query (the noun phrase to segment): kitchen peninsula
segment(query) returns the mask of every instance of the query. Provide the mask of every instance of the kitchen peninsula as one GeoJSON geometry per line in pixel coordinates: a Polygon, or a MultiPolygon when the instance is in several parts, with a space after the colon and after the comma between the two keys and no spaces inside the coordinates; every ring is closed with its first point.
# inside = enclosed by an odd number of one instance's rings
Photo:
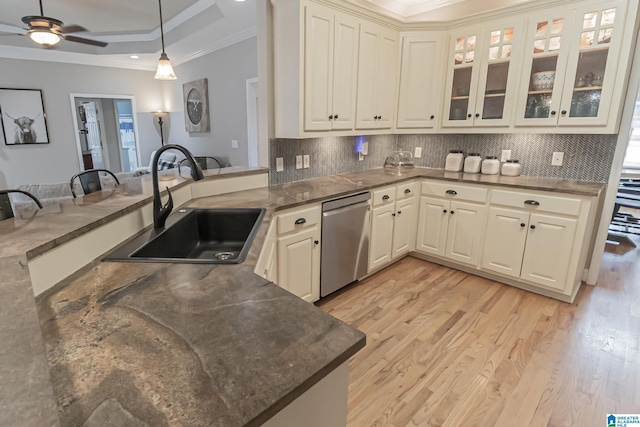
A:
{"type": "MultiPolygon", "coordinates": [[[[18,348],[5,350],[1,355],[3,367],[10,364],[17,374],[3,373],[3,412],[8,424],[35,425],[54,425],[54,396],[61,424],[104,423],[111,416],[132,423],[206,425],[260,425],[345,362],[364,345],[364,335],[253,273],[270,224],[277,211],[359,191],[422,178],[540,191],[567,193],[597,197],[603,184],[526,177],[510,178],[448,174],[443,171],[417,168],[404,175],[387,174],[381,169],[209,196],[201,193],[186,204],[193,207],[267,207],[267,213],[244,264],[234,265],[196,265],[93,262],[36,299],[50,374],[49,380],[41,351],[32,351],[33,363],[18,348]],[[41,402],[25,395],[32,389],[40,390],[41,402]],[[30,377],[28,384],[19,383],[16,376],[30,377]],[[39,366],[37,376],[28,366],[39,366]],[[27,418],[22,409],[31,407],[27,418]]],[[[83,223],[79,207],[63,206],[64,214],[23,222],[10,220],[0,225],[5,243],[1,257],[3,282],[22,293],[18,301],[10,294],[5,296],[2,309],[3,335],[25,335],[34,350],[42,345],[34,326],[36,305],[24,294],[30,287],[27,262],[102,225],[149,204],[148,196],[120,194],[118,189],[113,197],[92,205],[94,217],[83,223]],[[53,223],[50,234],[44,232],[53,223]]]]}

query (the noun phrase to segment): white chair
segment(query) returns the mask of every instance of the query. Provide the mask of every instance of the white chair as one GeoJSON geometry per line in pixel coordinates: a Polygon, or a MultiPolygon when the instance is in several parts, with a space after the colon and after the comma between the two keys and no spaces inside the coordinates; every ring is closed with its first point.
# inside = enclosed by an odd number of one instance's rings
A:
{"type": "MultiPolygon", "coordinates": [[[[160,156],[158,164],[158,170],[176,168],[178,163],[176,154],[170,152],[164,151],[160,156]]],[[[152,162],[157,150],[154,150],[151,154],[149,159],[148,166],[142,166],[136,169],[136,172],[141,172],[152,173],[152,162]]]]}

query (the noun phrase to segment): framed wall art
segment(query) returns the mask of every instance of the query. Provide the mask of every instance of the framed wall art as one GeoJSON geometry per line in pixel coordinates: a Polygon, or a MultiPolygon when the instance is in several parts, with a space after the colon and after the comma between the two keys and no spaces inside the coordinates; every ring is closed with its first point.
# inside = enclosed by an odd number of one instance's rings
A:
{"type": "Polygon", "coordinates": [[[49,139],[43,100],[42,91],[35,89],[16,89],[0,88],[0,122],[2,129],[2,138],[6,145],[39,144],[49,144],[49,139]]]}
{"type": "Polygon", "coordinates": [[[210,128],[208,94],[208,83],[206,78],[204,78],[183,84],[184,111],[185,113],[185,127],[187,132],[209,132],[210,128]]]}

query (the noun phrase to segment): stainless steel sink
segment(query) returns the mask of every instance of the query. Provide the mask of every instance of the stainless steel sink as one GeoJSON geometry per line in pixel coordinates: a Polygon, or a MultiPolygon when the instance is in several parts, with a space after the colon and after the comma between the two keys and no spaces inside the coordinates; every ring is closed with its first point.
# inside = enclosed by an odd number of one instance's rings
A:
{"type": "Polygon", "coordinates": [[[126,242],[104,258],[105,261],[154,262],[189,263],[242,263],[245,258],[264,215],[265,209],[255,208],[245,209],[180,209],[168,218],[166,228],[159,231],[151,228],[126,242]]]}

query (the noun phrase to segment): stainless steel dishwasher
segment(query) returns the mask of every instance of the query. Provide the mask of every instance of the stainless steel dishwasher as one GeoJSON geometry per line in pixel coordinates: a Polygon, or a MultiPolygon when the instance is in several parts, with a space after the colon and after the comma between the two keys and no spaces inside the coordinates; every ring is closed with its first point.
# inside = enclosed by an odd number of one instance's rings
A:
{"type": "Polygon", "coordinates": [[[322,203],[322,240],[320,290],[321,298],[367,275],[370,225],[370,200],[371,196],[368,191],[322,203]]]}

